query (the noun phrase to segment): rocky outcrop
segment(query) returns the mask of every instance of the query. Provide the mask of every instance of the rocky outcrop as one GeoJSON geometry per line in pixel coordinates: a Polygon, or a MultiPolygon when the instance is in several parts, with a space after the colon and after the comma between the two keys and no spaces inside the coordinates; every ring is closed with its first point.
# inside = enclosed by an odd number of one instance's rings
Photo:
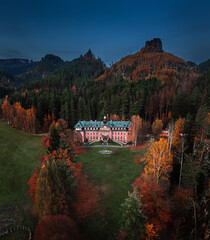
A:
{"type": "Polygon", "coordinates": [[[163,52],[162,47],[162,40],[161,42],[160,38],[155,38],[150,41],[146,41],[145,47],[144,50],[145,53],[152,53],[159,52],[163,52]]]}

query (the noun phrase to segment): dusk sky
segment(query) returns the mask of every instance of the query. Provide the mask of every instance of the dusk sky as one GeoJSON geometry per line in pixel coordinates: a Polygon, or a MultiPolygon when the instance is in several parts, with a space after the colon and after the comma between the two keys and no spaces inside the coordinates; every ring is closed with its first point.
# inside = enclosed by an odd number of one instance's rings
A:
{"type": "Polygon", "coordinates": [[[70,60],[84,54],[90,48],[97,57],[101,57],[106,64],[117,61],[128,54],[132,54],[140,50],[145,44],[146,40],[150,40],[155,37],[161,38],[164,50],[182,58],[187,61],[189,60],[199,63],[210,58],[210,0],[183,0],[175,1],[169,0],[165,1],[157,0],[144,1],[122,0],[109,0],[105,1],[101,0],[79,0],[75,1],[67,0],[59,0],[55,1],[51,0],[0,0],[0,58],[27,58],[35,60],[40,60],[46,53],[52,53],[59,56],[65,60],[70,60]]]}

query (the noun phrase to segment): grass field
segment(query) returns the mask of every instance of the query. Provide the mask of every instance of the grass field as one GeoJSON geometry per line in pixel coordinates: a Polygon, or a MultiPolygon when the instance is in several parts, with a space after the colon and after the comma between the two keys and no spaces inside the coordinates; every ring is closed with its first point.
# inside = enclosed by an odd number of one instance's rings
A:
{"type": "MultiPolygon", "coordinates": [[[[131,190],[131,185],[135,179],[143,169],[143,166],[137,166],[133,163],[133,159],[136,154],[143,154],[144,150],[140,150],[133,152],[126,148],[98,148],[89,148],[86,153],[77,156],[77,161],[82,162],[83,168],[83,172],[87,174],[90,181],[99,188],[101,199],[99,203],[99,210],[93,215],[87,218],[81,225],[81,231],[88,239],[95,240],[99,240],[107,239],[114,234],[118,230],[121,216],[120,206],[124,201],[127,196],[128,191],[131,190]],[[103,155],[98,152],[107,149],[114,152],[109,155],[103,155]]],[[[28,187],[27,183],[32,173],[32,171],[39,163],[37,160],[39,156],[43,154],[44,150],[41,146],[41,141],[42,137],[33,136],[19,132],[4,123],[0,121],[0,204],[0,208],[10,206],[19,206],[22,212],[24,218],[23,225],[30,227],[34,232],[37,220],[30,215],[30,211],[32,204],[30,197],[28,195],[28,187]]],[[[24,240],[25,233],[20,231],[1,238],[6,240],[19,239],[24,240]]]]}
{"type": "MultiPolygon", "coordinates": [[[[0,120],[0,208],[4,207],[13,206],[19,206],[23,212],[24,221],[23,223],[27,226],[33,229],[37,221],[30,216],[29,211],[32,204],[31,200],[28,194],[28,187],[27,183],[30,177],[31,177],[32,171],[39,163],[37,159],[42,154],[44,150],[41,146],[41,137],[33,136],[19,132],[4,123],[0,120]]],[[[5,239],[16,239],[9,237],[5,237],[5,239]]]]}
{"type": "Polygon", "coordinates": [[[88,218],[84,221],[83,226],[83,230],[88,238],[93,240],[100,239],[100,240],[107,239],[111,236],[116,233],[119,228],[120,221],[121,217],[121,210],[120,206],[128,195],[128,191],[132,191],[131,185],[136,177],[138,176],[143,169],[142,165],[138,166],[133,163],[133,159],[136,154],[142,154],[144,153],[143,149],[135,153],[126,148],[106,148],[93,148],[89,150],[84,154],[78,156],[77,160],[83,164],[83,171],[88,174],[90,181],[95,185],[99,186],[101,198],[100,203],[99,211],[95,215],[88,218]],[[100,150],[104,150],[106,149],[113,151],[113,153],[109,155],[103,155],[99,153],[100,150]]]}

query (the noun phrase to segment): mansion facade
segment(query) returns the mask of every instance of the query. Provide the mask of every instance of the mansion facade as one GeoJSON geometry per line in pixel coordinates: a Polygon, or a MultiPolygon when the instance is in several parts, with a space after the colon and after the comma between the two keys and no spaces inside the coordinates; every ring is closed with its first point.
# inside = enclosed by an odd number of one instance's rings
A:
{"type": "Polygon", "coordinates": [[[107,141],[110,139],[111,140],[115,142],[119,142],[126,143],[130,141],[131,131],[131,122],[129,121],[106,121],[106,117],[103,121],[79,121],[75,126],[75,131],[80,133],[82,137],[82,141],[85,142],[107,141]]]}

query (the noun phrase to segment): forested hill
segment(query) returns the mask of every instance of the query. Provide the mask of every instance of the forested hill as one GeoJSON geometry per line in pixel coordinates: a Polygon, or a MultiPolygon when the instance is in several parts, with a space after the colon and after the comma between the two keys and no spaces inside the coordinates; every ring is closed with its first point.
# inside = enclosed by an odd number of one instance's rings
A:
{"type": "Polygon", "coordinates": [[[135,81],[141,79],[153,78],[154,77],[159,79],[163,82],[174,82],[174,83],[195,78],[199,75],[195,72],[197,66],[193,67],[182,59],[177,57],[172,54],[163,51],[162,47],[162,43],[159,38],[155,38],[152,40],[146,42],[145,46],[140,51],[133,55],[126,56],[116,63],[102,75],[95,81],[105,80],[114,81],[119,81],[119,79],[122,79],[130,81],[135,81]]]}
{"type": "Polygon", "coordinates": [[[14,59],[0,59],[0,68],[5,70],[7,71],[11,74],[15,76],[19,75],[26,72],[33,67],[34,63],[32,60],[16,58],[12,58],[14,59]]]}
{"type": "Polygon", "coordinates": [[[92,82],[94,78],[96,78],[105,72],[106,68],[105,64],[100,60],[102,59],[96,59],[90,49],[85,55],[81,55],[80,57],[69,62],[66,62],[64,66],[54,71],[53,73],[46,77],[27,86],[27,90],[35,90],[33,89],[40,90],[46,90],[50,91],[53,89],[62,92],[65,88],[69,89],[73,87],[73,89],[80,87],[83,85],[88,85],[91,80],[92,82]]]}
{"type": "Polygon", "coordinates": [[[56,70],[57,69],[65,65],[65,62],[59,57],[52,54],[47,54],[47,55],[40,60],[40,61],[35,62],[31,68],[30,69],[19,76],[22,80],[22,81],[29,82],[30,82],[41,79],[45,77],[56,70]]]}
{"type": "Polygon", "coordinates": [[[17,78],[15,77],[7,71],[3,69],[0,69],[0,98],[3,98],[4,96],[9,94],[15,91],[19,86],[21,81],[17,78]]]}
{"type": "Polygon", "coordinates": [[[210,71],[210,59],[207,60],[199,64],[198,66],[200,73],[203,73],[208,71],[209,69],[210,71]]]}

